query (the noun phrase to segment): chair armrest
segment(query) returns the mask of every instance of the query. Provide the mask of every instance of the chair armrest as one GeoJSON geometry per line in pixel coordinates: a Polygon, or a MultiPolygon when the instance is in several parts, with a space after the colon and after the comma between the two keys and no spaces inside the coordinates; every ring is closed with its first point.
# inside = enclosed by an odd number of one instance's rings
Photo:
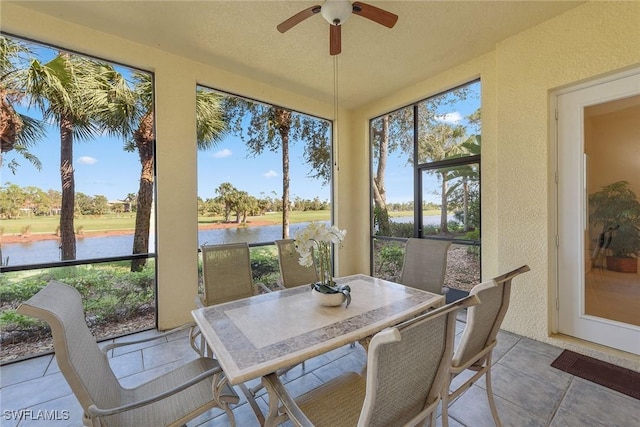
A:
{"type": "Polygon", "coordinates": [[[206,306],[206,304],[204,300],[204,296],[199,294],[195,296],[195,303],[198,308],[205,308],[206,306]]]}
{"type": "Polygon", "coordinates": [[[195,323],[192,322],[159,334],[152,337],[129,341],[124,342],[112,343],[105,345],[101,350],[105,355],[110,350],[120,347],[136,344],[142,343],[165,337],[175,333],[186,329],[195,326],[195,323]]]}
{"type": "Polygon", "coordinates": [[[283,289],[283,290],[287,288],[285,286],[283,280],[281,276],[280,275],[277,279],[276,286],[277,284],[278,288],[283,289]]]}
{"type": "Polygon", "coordinates": [[[275,373],[271,373],[261,379],[270,386],[269,388],[275,393],[285,409],[285,411],[291,421],[296,425],[302,427],[313,427],[313,424],[297,405],[295,401],[289,394],[275,373]]]}
{"type": "Polygon", "coordinates": [[[179,386],[172,388],[156,395],[139,401],[113,408],[105,409],[98,408],[96,405],[90,405],[88,411],[92,418],[95,417],[102,417],[116,414],[130,410],[136,409],[158,401],[177,393],[190,387],[209,377],[222,372],[222,368],[218,366],[204,372],[179,386]]]}
{"type": "Polygon", "coordinates": [[[255,294],[269,293],[272,292],[267,286],[262,283],[256,283],[255,286],[255,294]]]}

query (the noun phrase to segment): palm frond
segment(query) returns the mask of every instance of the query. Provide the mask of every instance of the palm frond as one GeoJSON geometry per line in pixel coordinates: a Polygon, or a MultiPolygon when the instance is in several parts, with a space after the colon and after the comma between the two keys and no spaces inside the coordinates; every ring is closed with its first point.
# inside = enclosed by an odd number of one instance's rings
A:
{"type": "Polygon", "coordinates": [[[196,91],[196,116],[197,138],[198,149],[205,150],[210,148],[218,142],[222,140],[227,131],[227,125],[224,119],[222,104],[222,96],[212,91],[200,89],[196,91]]]}

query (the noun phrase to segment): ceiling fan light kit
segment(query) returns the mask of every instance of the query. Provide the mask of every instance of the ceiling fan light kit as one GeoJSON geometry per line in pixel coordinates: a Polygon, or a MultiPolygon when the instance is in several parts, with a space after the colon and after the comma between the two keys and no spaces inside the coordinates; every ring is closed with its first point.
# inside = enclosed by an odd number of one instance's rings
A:
{"type": "Polygon", "coordinates": [[[341,52],[341,25],[348,20],[351,14],[359,15],[372,21],[392,29],[398,18],[398,16],[390,12],[362,2],[356,2],[352,3],[347,0],[327,0],[321,5],[315,5],[301,11],[284,21],[276,27],[281,34],[287,31],[304,20],[316,14],[320,13],[323,17],[330,25],[330,55],[336,55],[341,52]]]}
{"type": "Polygon", "coordinates": [[[347,0],[326,0],[321,7],[321,14],[328,23],[332,25],[340,25],[347,21],[351,15],[353,10],[352,4],[347,0]]]}

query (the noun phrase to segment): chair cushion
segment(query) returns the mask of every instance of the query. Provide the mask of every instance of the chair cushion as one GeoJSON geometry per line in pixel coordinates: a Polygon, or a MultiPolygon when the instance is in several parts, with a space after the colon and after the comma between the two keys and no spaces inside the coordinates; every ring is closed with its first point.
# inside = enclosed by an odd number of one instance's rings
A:
{"type": "Polygon", "coordinates": [[[353,372],[348,372],[297,398],[296,402],[300,408],[316,427],[356,426],[361,412],[365,396],[366,388],[366,379],[353,372]]]}
{"type": "MultiPolygon", "coordinates": [[[[191,419],[195,413],[202,413],[211,408],[216,407],[213,401],[212,378],[210,377],[189,388],[158,402],[122,414],[106,417],[107,425],[112,426],[162,426],[167,425],[168,420],[179,420],[188,415],[191,419]]],[[[158,377],[133,389],[126,389],[123,398],[123,404],[144,399],[184,383],[185,379],[192,378],[207,370],[217,367],[219,362],[209,358],[198,358],[176,369],[158,377]]],[[[223,400],[229,403],[238,403],[239,397],[232,388],[227,385],[223,395],[223,400]]],[[[181,421],[178,425],[185,423],[181,421]]]]}

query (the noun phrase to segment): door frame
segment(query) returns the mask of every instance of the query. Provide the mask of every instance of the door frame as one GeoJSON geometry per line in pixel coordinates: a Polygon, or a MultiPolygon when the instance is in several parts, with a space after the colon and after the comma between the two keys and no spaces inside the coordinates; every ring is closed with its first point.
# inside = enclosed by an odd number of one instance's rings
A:
{"type": "MultiPolygon", "coordinates": [[[[640,75],[640,67],[635,67],[612,73],[581,83],[561,88],[550,93],[549,101],[549,125],[551,145],[550,156],[550,172],[549,183],[551,192],[553,196],[551,204],[553,225],[550,231],[550,243],[554,253],[549,257],[550,265],[550,277],[552,274],[554,283],[549,289],[550,329],[550,333],[560,334],[560,267],[558,262],[560,254],[559,248],[560,224],[560,188],[559,184],[560,172],[559,121],[558,123],[559,108],[558,103],[560,96],[623,79],[633,76],[640,75]]],[[[592,342],[582,338],[562,333],[576,339],[592,342]]],[[[619,99],[615,98],[606,99],[602,102],[619,99]]],[[[597,345],[606,345],[593,342],[597,345]]]]}

